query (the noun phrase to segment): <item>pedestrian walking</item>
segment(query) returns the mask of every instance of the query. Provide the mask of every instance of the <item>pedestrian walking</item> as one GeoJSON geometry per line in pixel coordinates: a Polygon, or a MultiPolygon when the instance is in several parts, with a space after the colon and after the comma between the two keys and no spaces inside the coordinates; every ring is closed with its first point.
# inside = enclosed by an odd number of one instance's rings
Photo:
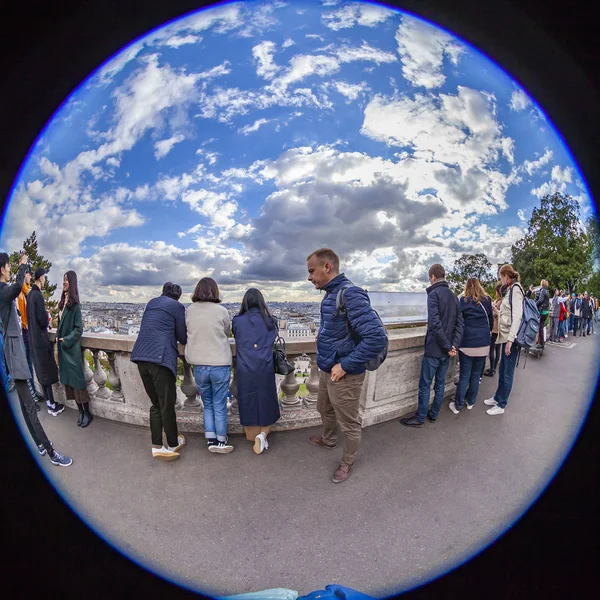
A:
{"type": "Polygon", "coordinates": [[[419,428],[423,427],[426,415],[432,424],[436,420],[443,401],[446,375],[449,367],[450,358],[456,356],[463,337],[463,320],[458,299],[450,289],[445,277],[445,270],[441,264],[433,264],[429,270],[429,280],[431,285],[426,289],[427,299],[428,322],[425,340],[425,348],[421,366],[418,397],[418,411],[411,417],[400,418],[400,423],[406,426],[419,428]],[[430,409],[429,406],[431,385],[435,378],[434,399],[430,409]]]}
{"type": "Polygon", "coordinates": [[[40,456],[48,455],[52,463],[57,466],[70,466],[73,462],[71,458],[61,455],[53,446],[46,434],[39,420],[34,397],[27,381],[33,377],[27,361],[20,322],[15,301],[21,291],[27,267],[27,255],[22,253],[15,281],[12,285],[8,285],[11,273],[8,253],[0,253],[0,312],[4,333],[4,353],[7,369],[14,382],[25,423],[36,445],[40,456]]]}
{"type": "Polygon", "coordinates": [[[63,277],[63,289],[59,303],[59,315],[57,331],[59,378],[65,389],[66,398],[75,401],[79,411],[77,425],[85,428],[94,420],[89,405],[90,399],[84,376],[81,343],[81,339],[83,332],[83,325],[76,272],[71,270],[65,273],[63,277]]]}
{"type": "Polygon", "coordinates": [[[337,425],[341,428],[344,438],[341,462],[331,479],[335,483],[343,482],[351,475],[360,446],[362,427],[359,411],[359,403],[366,370],[366,363],[378,356],[387,345],[387,335],[383,324],[372,307],[367,292],[352,283],[340,270],[339,256],[330,248],[320,248],[307,257],[308,280],[318,289],[326,292],[320,307],[321,318],[317,338],[317,362],[320,372],[317,406],[323,425],[323,434],[308,437],[311,444],[326,448],[335,448],[337,444],[337,425]],[[336,301],[340,290],[344,290],[345,315],[337,313],[336,301]]]}
{"type": "Polygon", "coordinates": [[[236,346],[235,368],[236,372],[237,394],[240,422],[243,427],[247,440],[254,442],[254,453],[260,454],[269,447],[267,438],[272,427],[280,417],[280,408],[278,399],[273,358],[273,346],[278,334],[277,320],[270,312],[260,291],[251,287],[244,295],[238,315],[233,317],[232,328],[236,346]]]}
{"type": "Polygon", "coordinates": [[[476,401],[480,383],[480,374],[490,350],[491,334],[494,324],[494,318],[491,298],[486,294],[478,278],[469,278],[466,283],[463,295],[460,299],[460,308],[463,321],[463,334],[459,349],[459,367],[460,371],[455,400],[448,405],[453,414],[459,414],[466,403],[468,409],[472,409],[476,401]]]}
{"type": "Polygon", "coordinates": [[[592,311],[590,303],[587,292],[584,292],[581,305],[581,326],[583,333],[583,337],[590,336],[590,322],[592,315],[592,311]]]}
{"type": "Polygon", "coordinates": [[[505,264],[499,271],[503,288],[503,300],[500,308],[498,337],[495,343],[501,346],[502,352],[499,369],[498,384],[494,397],[484,400],[484,404],[491,407],[486,411],[488,415],[499,415],[504,413],[513,385],[515,368],[520,349],[516,342],[516,338],[520,325],[523,313],[523,305],[525,296],[524,291],[519,281],[519,273],[509,264],[505,264]]]}
{"type": "Polygon", "coordinates": [[[192,303],[186,310],[185,317],[188,336],[188,342],[185,348],[185,359],[193,368],[195,381],[204,406],[203,410],[205,438],[209,452],[224,454],[232,452],[234,448],[228,441],[227,428],[227,397],[230,383],[232,356],[229,338],[231,323],[228,311],[222,305],[218,286],[214,279],[206,277],[199,280],[192,297],[192,303]]]}
{"type": "Polygon", "coordinates": [[[185,318],[185,307],[179,302],[182,292],[181,286],[167,281],[163,286],[161,296],[151,299],[146,305],[140,326],[140,330],[131,355],[131,362],[136,363],[145,390],[151,401],[149,419],[152,447],[152,457],[164,461],[177,460],[180,456],[179,452],[185,443],[184,435],[178,435],[175,407],[177,392],[176,382],[177,372],[178,343],[185,345],[187,341],[185,318]],[[166,446],[163,440],[163,431],[166,438],[166,446]]]}

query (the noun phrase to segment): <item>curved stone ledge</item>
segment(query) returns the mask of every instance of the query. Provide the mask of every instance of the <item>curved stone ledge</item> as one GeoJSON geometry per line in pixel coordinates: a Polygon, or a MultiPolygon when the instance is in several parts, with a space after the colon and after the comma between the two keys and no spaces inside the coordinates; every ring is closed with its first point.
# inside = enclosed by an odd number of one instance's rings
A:
{"type": "MultiPolygon", "coordinates": [[[[130,355],[136,340],[136,336],[84,334],[82,338],[82,349],[91,351],[95,360],[95,370],[91,370],[86,361],[84,368],[88,390],[92,399],[92,410],[96,416],[148,428],[150,401],[145,392],[136,365],[130,361],[130,355]],[[101,364],[101,352],[106,353],[110,368],[107,373],[101,364]]],[[[360,414],[364,427],[394,419],[415,410],[418,399],[418,385],[425,338],[425,327],[389,330],[389,349],[387,359],[377,371],[367,373],[360,400],[360,414]]],[[[291,376],[287,378],[276,376],[279,390],[283,391],[281,419],[273,427],[274,431],[298,429],[321,425],[321,420],[316,408],[316,383],[319,375],[315,363],[316,344],[314,340],[301,339],[286,342],[287,357],[293,361],[297,359],[306,367],[310,359],[310,376],[306,381],[310,396],[304,399],[297,396],[301,381],[291,376]]],[[[190,366],[184,362],[185,377],[177,392],[177,419],[180,432],[203,432],[202,403],[197,393],[190,366]]],[[[231,434],[242,433],[237,410],[235,371],[233,367],[230,389],[234,400],[228,407],[228,429],[231,434]]],[[[452,358],[446,381],[445,397],[455,392],[454,376],[457,360],[452,358]]],[[[75,409],[75,402],[66,400],[63,387],[58,383],[54,388],[55,398],[75,409]]],[[[183,360],[184,346],[179,346],[180,359],[183,360]]],[[[235,358],[235,345],[231,339],[232,351],[235,358]]],[[[55,331],[51,331],[51,340],[55,340],[55,331]]]]}

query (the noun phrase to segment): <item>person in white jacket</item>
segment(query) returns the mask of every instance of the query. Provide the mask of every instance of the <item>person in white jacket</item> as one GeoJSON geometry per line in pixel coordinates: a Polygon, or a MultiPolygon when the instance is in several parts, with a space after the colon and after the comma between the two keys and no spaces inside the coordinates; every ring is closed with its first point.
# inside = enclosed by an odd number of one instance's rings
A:
{"type": "Polygon", "coordinates": [[[520,325],[523,313],[523,305],[525,296],[524,291],[519,281],[519,273],[509,264],[505,264],[499,271],[504,292],[503,299],[501,304],[498,322],[498,333],[496,344],[500,344],[501,356],[497,390],[493,397],[484,400],[484,404],[492,407],[485,412],[490,415],[499,415],[504,413],[512,389],[516,364],[520,349],[516,342],[516,338],[520,325]]]}

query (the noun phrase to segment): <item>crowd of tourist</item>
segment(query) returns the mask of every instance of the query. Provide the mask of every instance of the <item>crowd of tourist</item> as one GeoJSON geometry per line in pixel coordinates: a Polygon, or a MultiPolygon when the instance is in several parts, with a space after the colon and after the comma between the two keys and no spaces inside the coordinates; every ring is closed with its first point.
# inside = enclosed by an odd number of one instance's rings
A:
{"type": "MultiPolygon", "coordinates": [[[[161,295],[148,302],[131,356],[151,404],[149,418],[153,458],[166,461],[177,460],[186,440],[178,431],[175,408],[178,344],[185,345],[185,360],[192,366],[197,389],[203,403],[204,436],[210,453],[229,454],[234,448],[228,436],[228,399],[233,359],[230,336],[235,340],[235,359],[239,416],[246,437],[258,455],[269,448],[268,435],[280,416],[273,347],[278,335],[278,321],[271,313],[260,290],[251,288],[245,292],[239,313],[232,319],[222,305],[217,281],[205,276],[198,282],[187,308],[181,303],[182,289],[177,283],[165,282],[161,295]]],[[[463,294],[457,297],[446,282],[443,265],[431,265],[427,293],[428,322],[419,383],[417,412],[399,420],[404,426],[422,428],[426,419],[435,423],[442,405],[451,357],[458,358],[459,376],[455,397],[448,406],[455,415],[475,407],[482,377],[499,375],[495,394],[483,401],[490,416],[504,414],[513,386],[515,369],[521,350],[530,348],[521,336],[527,301],[532,304],[537,338],[531,340],[531,350],[543,350],[546,340],[546,322],[550,318],[548,343],[560,344],[570,336],[595,334],[594,323],[600,316],[598,300],[586,292],[570,294],[556,288],[551,299],[547,280],[542,280],[537,292],[532,285],[525,293],[519,274],[509,263],[501,267],[492,300],[476,277],[467,279],[463,294]],[[434,382],[434,399],[430,405],[430,388],[434,382]]],[[[37,414],[42,399],[53,418],[64,412],[64,406],[55,400],[52,386],[61,381],[67,398],[75,402],[79,410],[77,425],[85,429],[93,420],[84,374],[81,341],[83,327],[76,272],[64,273],[55,345],[48,334],[51,320],[42,295],[47,271],[40,267],[32,273],[23,254],[13,284],[8,254],[0,252],[0,370],[5,390],[16,389],[25,423],[42,456],[48,454],[53,464],[68,467],[73,460],[58,453],[46,436],[37,414]],[[34,384],[34,374],[43,392],[39,394],[34,384]]],[[[317,404],[323,426],[322,434],[309,436],[309,443],[329,450],[338,447],[338,426],[343,436],[342,458],[332,480],[337,484],[350,477],[360,446],[362,426],[359,414],[359,401],[366,371],[377,369],[387,354],[388,335],[365,290],[355,285],[340,271],[339,256],[330,248],[322,248],[307,256],[308,281],[326,293],[321,303],[321,321],[317,336],[317,363],[320,371],[317,404]]]]}

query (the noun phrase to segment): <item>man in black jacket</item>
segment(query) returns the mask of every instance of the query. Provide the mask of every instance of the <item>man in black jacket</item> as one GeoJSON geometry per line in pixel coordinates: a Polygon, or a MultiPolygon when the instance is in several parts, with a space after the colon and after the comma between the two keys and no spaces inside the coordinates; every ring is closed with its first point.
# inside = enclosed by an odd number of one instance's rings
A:
{"type": "Polygon", "coordinates": [[[402,424],[411,427],[423,427],[426,415],[432,423],[436,420],[444,398],[445,382],[451,356],[456,356],[463,334],[463,320],[458,299],[450,289],[448,284],[445,280],[445,271],[442,265],[436,264],[429,269],[429,278],[431,285],[427,290],[428,323],[425,341],[425,350],[422,362],[419,386],[418,409],[413,417],[399,419],[402,424]],[[429,411],[430,388],[435,376],[435,393],[434,400],[429,411]]]}

